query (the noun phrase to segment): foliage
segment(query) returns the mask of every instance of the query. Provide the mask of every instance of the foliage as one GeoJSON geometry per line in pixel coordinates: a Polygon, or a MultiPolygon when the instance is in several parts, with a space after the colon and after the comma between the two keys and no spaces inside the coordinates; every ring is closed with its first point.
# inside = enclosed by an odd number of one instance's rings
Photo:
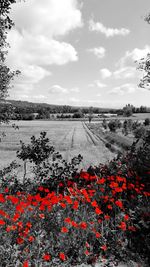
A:
{"type": "Polygon", "coordinates": [[[93,264],[98,260],[108,259],[112,262],[116,263],[122,261],[134,260],[139,262],[144,260],[148,267],[148,252],[146,249],[148,238],[144,232],[143,235],[145,249],[141,248],[136,253],[135,249],[136,245],[135,240],[136,233],[148,227],[148,222],[145,221],[143,207],[146,206],[148,194],[145,190],[143,186],[136,177],[126,177],[118,174],[109,176],[101,174],[103,170],[99,169],[100,175],[94,175],[81,171],[78,182],[68,183],[65,185],[59,184],[64,189],[64,193],[57,193],[45,187],[41,186],[37,188],[37,193],[18,192],[14,195],[9,191],[9,187],[1,189],[0,200],[0,220],[1,236],[0,243],[3,253],[1,253],[1,262],[8,266],[19,264],[27,261],[29,266],[35,266],[40,263],[43,266],[74,266],[78,264],[85,263],[93,264]]]}
{"type": "Polygon", "coordinates": [[[150,124],[150,118],[146,118],[144,122],[145,127],[146,126],[149,126],[150,124]]]}
{"type": "Polygon", "coordinates": [[[123,115],[128,117],[132,115],[133,113],[133,106],[129,104],[127,105],[123,108],[123,115]]]}
{"type": "MultiPolygon", "coordinates": [[[[9,13],[11,8],[11,4],[16,3],[16,1],[14,0],[5,0],[0,2],[0,103],[4,101],[8,95],[8,91],[10,87],[10,83],[14,76],[19,74],[21,72],[17,71],[11,71],[9,67],[7,65],[6,67],[5,60],[6,58],[8,45],[6,40],[8,31],[12,28],[13,24],[13,22],[9,16],[9,13]]],[[[0,117],[0,122],[8,122],[8,119],[9,109],[7,113],[2,113],[2,121],[0,117]]]]}
{"type": "Polygon", "coordinates": [[[81,155],[79,153],[78,157],[74,157],[71,161],[70,163],[66,162],[62,157],[60,153],[55,151],[54,147],[49,144],[49,138],[46,137],[46,132],[42,132],[41,131],[39,139],[32,135],[30,144],[24,144],[21,140],[21,147],[19,151],[17,151],[17,157],[24,161],[24,184],[26,181],[27,167],[27,163],[29,162],[33,164],[33,165],[31,169],[32,176],[34,173],[35,179],[35,181],[31,180],[37,185],[38,184],[44,184],[50,188],[56,189],[58,186],[60,182],[61,182],[65,183],[68,178],[68,176],[72,176],[76,172],[78,168],[77,167],[80,163],[82,159],[81,155]]]}
{"type": "Polygon", "coordinates": [[[115,120],[110,120],[108,124],[108,126],[111,132],[116,132],[116,129],[121,127],[121,122],[117,119],[115,120]]]}
{"type": "Polygon", "coordinates": [[[139,139],[145,134],[146,130],[144,126],[140,126],[138,127],[134,130],[134,134],[135,138],[139,139]]]}

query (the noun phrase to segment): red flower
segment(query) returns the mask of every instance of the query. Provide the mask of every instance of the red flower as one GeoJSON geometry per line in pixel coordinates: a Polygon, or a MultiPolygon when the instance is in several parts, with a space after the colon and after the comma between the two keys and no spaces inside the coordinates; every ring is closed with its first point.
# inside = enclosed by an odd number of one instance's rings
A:
{"type": "Polygon", "coordinates": [[[94,202],[91,202],[91,205],[94,207],[98,207],[98,203],[96,201],[92,201],[94,202]]]}
{"type": "Polygon", "coordinates": [[[78,201],[74,201],[74,203],[72,207],[73,209],[77,210],[79,206],[79,202],[78,201]]]}
{"type": "Polygon", "coordinates": [[[66,259],[66,257],[64,253],[62,252],[59,253],[59,258],[63,261],[67,260],[66,259]]]}
{"type": "Polygon", "coordinates": [[[124,217],[124,220],[127,220],[125,221],[129,220],[129,215],[126,214],[124,217]]]}
{"type": "Polygon", "coordinates": [[[103,213],[99,208],[96,208],[95,211],[95,213],[99,215],[103,213]]]}
{"type": "Polygon", "coordinates": [[[73,227],[77,228],[78,226],[78,224],[74,221],[71,222],[71,223],[73,227]]]}
{"type": "Polygon", "coordinates": [[[65,222],[69,224],[71,223],[71,219],[68,217],[64,219],[64,223],[65,222]]]}
{"type": "Polygon", "coordinates": [[[30,228],[32,227],[32,224],[29,222],[27,222],[26,225],[29,229],[30,228]]]}
{"type": "Polygon", "coordinates": [[[4,203],[5,201],[5,197],[4,199],[3,194],[0,194],[0,202],[4,203]]]}
{"type": "Polygon", "coordinates": [[[125,222],[121,222],[119,226],[118,227],[122,229],[124,231],[125,231],[127,227],[126,228],[126,223],[125,222]]]}
{"type": "Polygon", "coordinates": [[[29,267],[29,263],[27,259],[26,262],[25,260],[22,267],[29,267]]]}
{"type": "Polygon", "coordinates": [[[112,210],[112,205],[108,205],[107,208],[111,210],[112,210]]]}
{"type": "Polygon", "coordinates": [[[105,220],[110,220],[110,216],[108,215],[106,215],[104,216],[105,220]]]}
{"type": "Polygon", "coordinates": [[[48,254],[44,254],[43,257],[44,260],[47,261],[51,260],[51,256],[48,254]]]}
{"type": "Polygon", "coordinates": [[[90,175],[86,172],[81,172],[80,175],[81,178],[88,180],[90,175]]]}
{"type": "Polygon", "coordinates": [[[39,214],[39,217],[42,219],[46,218],[44,217],[46,216],[42,213],[43,214],[39,214]]]}
{"type": "Polygon", "coordinates": [[[5,225],[5,221],[4,220],[0,220],[0,225],[5,225]]]}
{"type": "Polygon", "coordinates": [[[101,236],[102,235],[98,232],[95,233],[96,237],[96,238],[100,238],[101,236]]]}
{"type": "Polygon", "coordinates": [[[62,208],[66,208],[66,204],[64,203],[60,203],[60,205],[62,208]]]}
{"type": "Polygon", "coordinates": [[[101,249],[105,251],[107,250],[107,246],[105,245],[103,245],[102,247],[101,245],[101,249]]]}
{"type": "Polygon", "coordinates": [[[87,223],[86,222],[82,222],[79,224],[80,228],[85,229],[87,228],[87,223]]]}
{"type": "Polygon", "coordinates": [[[123,208],[123,204],[122,201],[118,200],[116,201],[115,202],[115,203],[118,207],[123,208]]]}
{"type": "Polygon", "coordinates": [[[19,237],[17,239],[17,243],[20,244],[24,243],[24,239],[23,239],[19,237]]]}
{"type": "Polygon", "coordinates": [[[33,242],[35,238],[33,236],[29,236],[28,240],[30,241],[28,242],[33,242]]]}
{"type": "Polygon", "coordinates": [[[98,184],[104,184],[106,180],[107,179],[102,178],[98,180],[97,183],[98,184]]]}
{"type": "Polygon", "coordinates": [[[67,233],[69,231],[66,227],[62,227],[61,232],[63,233],[67,233]]]}
{"type": "Polygon", "coordinates": [[[85,255],[89,256],[88,255],[91,253],[87,250],[85,250],[85,255]]]}

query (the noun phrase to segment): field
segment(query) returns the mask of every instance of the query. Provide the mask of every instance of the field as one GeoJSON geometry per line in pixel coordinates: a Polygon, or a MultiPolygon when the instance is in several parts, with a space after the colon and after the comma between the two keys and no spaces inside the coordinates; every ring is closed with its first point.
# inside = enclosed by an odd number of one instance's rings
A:
{"type": "Polygon", "coordinates": [[[9,125],[1,126],[1,132],[6,132],[6,137],[2,137],[2,141],[0,144],[0,165],[1,167],[5,166],[9,163],[16,158],[16,152],[20,146],[20,140],[22,140],[26,143],[30,142],[30,137],[34,134],[37,138],[42,130],[47,132],[47,136],[50,140],[51,145],[53,145],[57,151],[61,152],[65,160],[69,161],[71,158],[80,154],[83,156],[83,163],[81,164],[81,168],[87,168],[90,164],[94,165],[106,162],[111,159],[116,155],[110,151],[106,148],[104,143],[91,132],[86,126],[84,122],[78,121],[40,121],[36,120],[34,121],[20,121],[15,123],[19,126],[19,130],[15,130],[9,125]]]}

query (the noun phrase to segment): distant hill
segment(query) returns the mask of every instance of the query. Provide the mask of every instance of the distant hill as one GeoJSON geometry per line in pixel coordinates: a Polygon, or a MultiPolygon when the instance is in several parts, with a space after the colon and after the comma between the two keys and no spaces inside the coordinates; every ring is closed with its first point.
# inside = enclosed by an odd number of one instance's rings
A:
{"type": "MultiPolygon", "coordinates": [[[[57,105],[45,103],[35,103],[26,101],[16,100],[6,100],[8,101],[4,103],[6,104],[10,104],[15,107],[18,108],[27,109],[31,109],[35,112],[36,112],[40,109],[46,109],[51,112],[54,113],[72,113],[77,112],[80,110],[85,111],[83,112],[88,113],[91,108],[91,107],[74,106],[66,105],[57,105]]],[[[102,108],[96,107],[92,107],[92,112],[95,113],[114,113],[119,109],[102,108]]]]}

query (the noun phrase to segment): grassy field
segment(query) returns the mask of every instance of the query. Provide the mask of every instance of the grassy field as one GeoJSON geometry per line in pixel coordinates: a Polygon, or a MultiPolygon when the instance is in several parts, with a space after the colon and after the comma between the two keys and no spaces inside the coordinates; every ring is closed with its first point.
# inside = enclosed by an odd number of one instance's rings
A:
{"type": "Polygon", "coordinates": [[[26,143],[30,142],[30,137],[34,134],[37,138],[41,131],[46,131],[51,144],[55,147],[57,151],[61,152],[64,158],[68,161],[73,157],[81,154],[84,158],[83,162],[82,167],[85,168],[92,164],[94,165],[102,162],[106,162],[114,157],[116,153],[113,153],[106,148],[103,142],[93,135],[91,131],[85,126],[84,122],[78,121],[40,121],[37,120],[33,121],[20,121],[15,123],[19,126],[19,130],[15,130],[9,125],[1,126],[0,132],[4,131],[7,136],[2,138],[2,142],[0,144],[0,165],[1,167],[5,166],[13,160],[14,160],[16,156],[16,152],[20,146],[20,140],[22,140],[26,143]]]}

